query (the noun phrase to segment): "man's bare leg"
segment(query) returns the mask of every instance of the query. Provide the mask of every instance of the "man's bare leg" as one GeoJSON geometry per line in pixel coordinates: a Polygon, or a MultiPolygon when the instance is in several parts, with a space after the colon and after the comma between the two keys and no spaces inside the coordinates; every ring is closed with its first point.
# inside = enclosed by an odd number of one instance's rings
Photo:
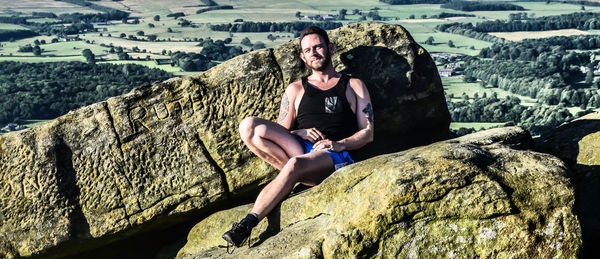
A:
{"type": "Polygon", "coordinates": [[[241,121],[239,129],[242,139],[252,152],[276,168],[281,170],[290,158],[296,156],[303,154],[303,148],[296,138],[284,127],[274,122],[256,117],[248,117],[241,121]]]}
{"type": "Polygon", "coordinates": [[[290,193],[297,182],[309,185],[314,185],[318,184],[327,177],[334,171],[333,161],[330,155],[324,151],[318,151],[290,158],[283,167],[280,172],[260,193],[255,203],[251,213],[257,216],[260,221],[282,200],[290,193]]]}
{"type": "Polygon", "coordinates": [[[284,198],[289,194],[296,183],[300,182],[310,185],[315,185],[319,183],[334,171],[333,161],[329,154],[323,151],[318,151],[303,155],[303,148],[296,138],[284,127],[274,122],[254,117],[250,117],[243,120],[240,124],[240,135],[248,147],[258,156],[280,170],[279,174],[261,191],[255,203],[251,213],[238,223],[234,224],[232,228],[223,234],[223,238],[229,243],[239,247],[249,238],[252,229],[284,198]]]}

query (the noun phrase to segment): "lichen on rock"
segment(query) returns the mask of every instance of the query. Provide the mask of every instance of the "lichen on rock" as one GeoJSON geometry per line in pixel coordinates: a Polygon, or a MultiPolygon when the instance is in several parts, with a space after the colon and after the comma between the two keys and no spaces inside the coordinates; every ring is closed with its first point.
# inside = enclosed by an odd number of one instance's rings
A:
{"type": "MultiPolygon", "coordinates": [[[[275,120],[282,94],[287,84],[307,74],[299,57],[298,43],[296,39],[275,48],[259,50],[231,59],[205,72],[182,78],[176,78],[139,87],[126,94],[73,111],[68,114],[34,128],[0,136],[0,257],[17,257],[35,255],[59,256],[72,255],[120,240],[148,229],[166,228],[189,215],[204,215],[239,197],[257,192],[260,186],[270,180],[277,171],[251,153],[243,144],[237,133],[239,121],[250,115],[275,120]]],[[[330,32],[330,37],[337,45],[333,59],[336,69],[364,80],[371,94],[375,113],[376,141],[353,157],[361,159],[443,139],[448,136],[449,115],[437,69],[427,52],[419,46],[401,26],[378,23],[355,23],[330,32]]]]}
{"type": "Polygon", "coordinates": [[[600,241],[600,113],[596,112],[587,115],[565,124],[543,135],[536,139],[536,149],[556,156],[566,162],[571,169],[569,177],[574,185],[576,193],[576,205],[575,212],[578,216],[581,223],[583,236],[583,247],[582,257],[586,258],[595,256],[600,253],[600,249],[597,245],[600,241]]]}
{"type": "Polygon", "coordinates": [[[581,232],[577,218],[572,212],[574,203],[573,192],[567,177],[568,169],[562,161],[550,155],[514,148],[531,146],[532,141],[528,133],[520,128],[513,127],[492,130],[391,154],[383,155],[340,169],[322,183],[309,191],[287,199],[269,220],[260,222],[251,242],[259,244],[251,248],[238,248],[231,254],[226,254],[220,235],[249,210],[249,205],[215,213],[196,225],[190,233],[187,245],[178,253],[178,258],[258,258],[277,257],[300,258],[400,257],[404,258],[443,257],[481,257],[524,258],[575,257],[579,250],[581,232]],[[281,232],[266,238],[260,236],[269,226],[281,232]]]}

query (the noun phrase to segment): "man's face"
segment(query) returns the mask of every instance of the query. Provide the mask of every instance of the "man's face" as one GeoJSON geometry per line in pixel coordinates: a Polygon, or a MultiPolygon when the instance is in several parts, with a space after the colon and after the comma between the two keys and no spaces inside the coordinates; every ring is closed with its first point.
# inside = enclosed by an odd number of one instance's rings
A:
{"type": "Polygon", "coordinates": [[[317,34],[309,34],[304,37],[301,42],[301,46],[302,48],[300,56],[305,63],[307,68],[319,71],[325,70],[331,61],[331,57],[329,49],[330,46],[326,45],[325,41],[317,34]]]}

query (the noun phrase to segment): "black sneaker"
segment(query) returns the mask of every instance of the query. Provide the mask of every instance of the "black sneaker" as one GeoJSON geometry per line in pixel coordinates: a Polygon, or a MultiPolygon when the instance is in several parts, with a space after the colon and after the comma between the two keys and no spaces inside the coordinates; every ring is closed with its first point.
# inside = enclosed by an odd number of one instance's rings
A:
{"type": "Polygon", "coordinates": [[[231,244],[237,247],[241,247],[244,243],[251,236],[251,232],[252,228],[249,224],[243,224],[247,222],[244,222],[243,220],[239,223],[234,223],[231,229],[223,234],[222,237],[224,239],[229,243],[227,244],[231,244]]]}

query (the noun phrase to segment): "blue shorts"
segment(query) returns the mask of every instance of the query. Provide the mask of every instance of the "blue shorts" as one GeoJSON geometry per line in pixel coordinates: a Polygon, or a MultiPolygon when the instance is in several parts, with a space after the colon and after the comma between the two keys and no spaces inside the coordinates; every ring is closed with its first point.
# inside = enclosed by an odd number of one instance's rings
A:
{"type": "MultiPolygon", "coordinates": [[[[350,156],[347,151],[337,152],[335,152],[324,150],[326,152],[330,155],[333,160],[335,170],[336,170],[346,165],[348,165],[354,163],[354,162],[350,156]]],[[[304,154],[310,153],[316,151],[312,148],[314,144],[297,136],[295,136],[296,138],[300,143],[302,145],[304,154]]]]}

